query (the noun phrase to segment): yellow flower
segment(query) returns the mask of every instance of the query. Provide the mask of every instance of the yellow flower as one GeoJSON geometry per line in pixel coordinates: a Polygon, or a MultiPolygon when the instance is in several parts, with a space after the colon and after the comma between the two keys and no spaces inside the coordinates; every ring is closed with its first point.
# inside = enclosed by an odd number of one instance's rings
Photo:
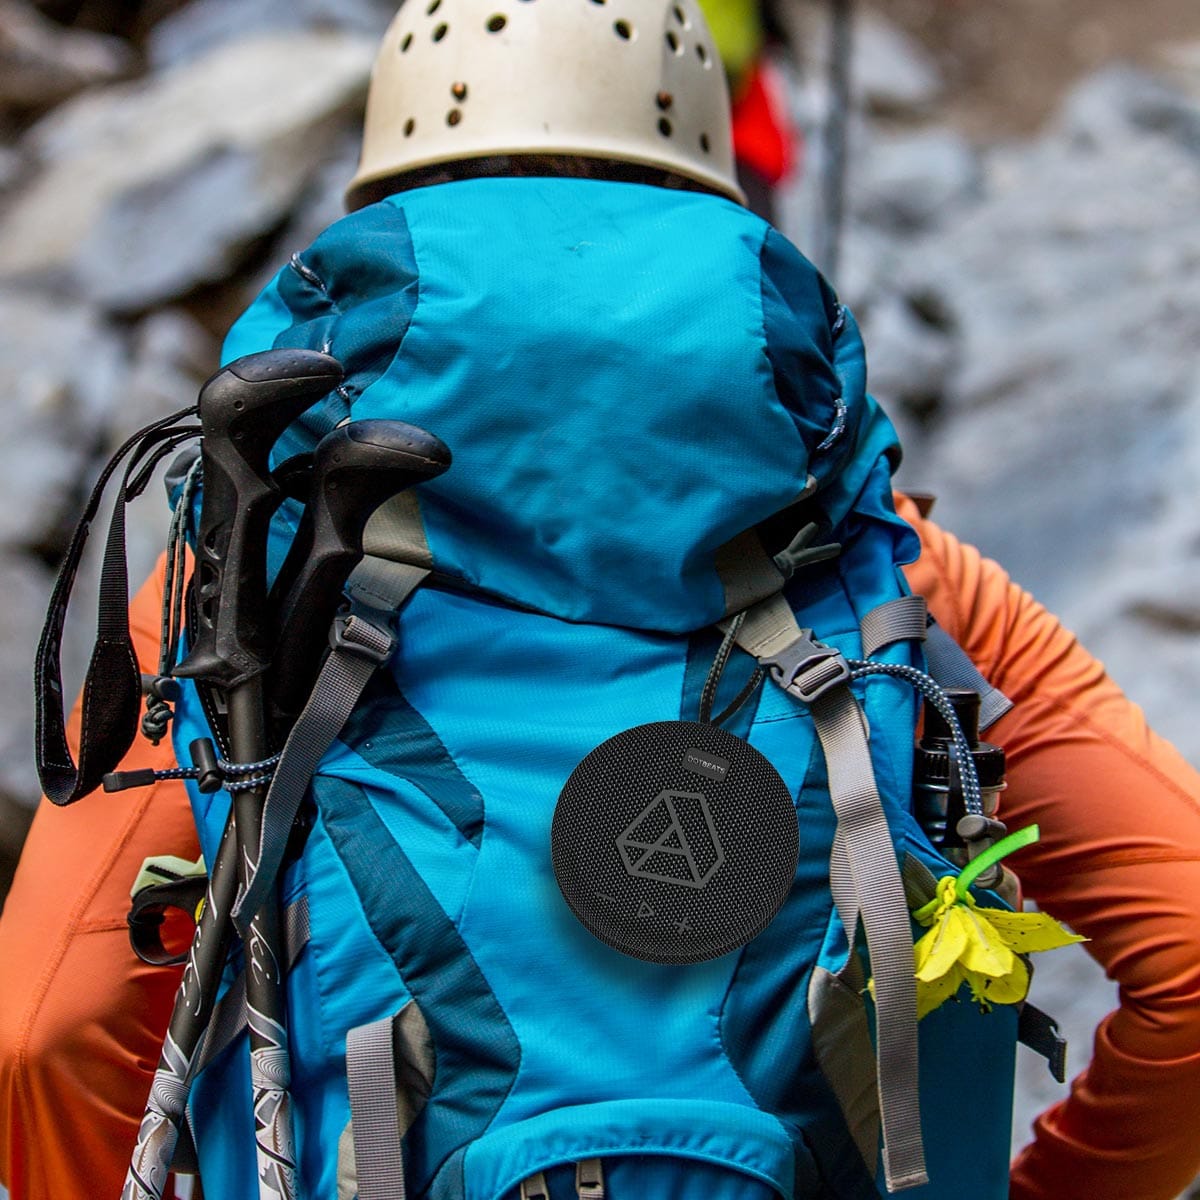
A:
{"type": "Polygon", "coordinates": [[[931,928],[914,946],[918,1017],[923,1017],[956,994],[963,983],[969,986],[973,999],[986,1009],[992,1004],[1013,1004],[1025,999],[1029,985],[1029,970],[1020,955],[1044,951],[1087,939],[1070,932],[1045,913],[1014,913],[1006,910],[980,907],[969,893],[960,892],[959,882],[950,875],[938,881],[936,899],[913,915],[918,922],[931,928]]]}

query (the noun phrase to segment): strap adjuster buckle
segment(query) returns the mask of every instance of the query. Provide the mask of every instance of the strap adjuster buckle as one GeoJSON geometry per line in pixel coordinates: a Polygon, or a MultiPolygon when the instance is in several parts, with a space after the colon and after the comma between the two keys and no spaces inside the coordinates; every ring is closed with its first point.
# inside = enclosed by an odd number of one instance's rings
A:
{"type": "Polygon", "coordinates": [[[816,641],[811,630],[801,630],[801,636],[775,655],[760,659],[760,664],[768,670],[775,683],[804,703],[810,704],[831,689],[849,682],[851,675],[850,665],[840,650],[816,641]]]}
{"type": "Polygon", "coordinates": [[[364,657],[378,666],[384,665],[393,655],[398,645],[398,638],[390,628],[351,612],[335,617],[330,630],[329,642],[334,651],[343,651],[364,657]]]}

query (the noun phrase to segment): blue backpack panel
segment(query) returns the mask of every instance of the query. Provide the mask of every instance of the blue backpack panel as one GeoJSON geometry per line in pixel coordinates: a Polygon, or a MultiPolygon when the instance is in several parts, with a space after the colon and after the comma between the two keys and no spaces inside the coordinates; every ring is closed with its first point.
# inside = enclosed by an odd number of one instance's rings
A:
{"type": "MultiPolygon", "coordinates": [[[[797,625],[848,659],[923,669],[921,642],[905,637],[864,654],[863,618],[908,594],[898,567],[917,554],[915,533],[893,513],[889,476],[898,457],[893,428],[868,394],[857,327],[812,266],[776,231],[727,199],[629,184],[567,179],[484,179],[432,186],[387,199],[338,222],[282,271],[230,333],[227,359],[276,345],[326,350],[347,366],[346,383],[288,430],[276,456],[305,450],[346,418],[395,417],[435,432],[455,454],[450,471],[418,489],[407,517],[429,576],[399,613],[399,649],[372,681],[312,780],[308,838],[281,878],[284,905],[307,918],[288,977],[288,1016],[302,1195],[328,1200],[371,1195],[350,1117],[357,1061],[381,1062],[403,1136],[405,1193],[447,1200],[613,1197],[617,1200],[862,1200],[887,1192],[881,1163],[870,970],[860,936],[850,946],[829,879],[837,825],[826,757],[808,706],[768,679],[723,724],[773,763],[795,802],[800,860],[780,914],[743,948],[691,965],[642,961],[598,941],[570,912],[551,870],[551,821],[565,781],[593,748],[634,725],[700,718],[702,698],[740,582],[726,548],[791,511],[813,517],[836,556],[803,556],[782,593],[797,625]]],[[[929,1182],[911,1189],[918,1198],[1005,1198],[1016,1012],[958,1000],[919,1024],[920,1112],[929,1182]]],[[[849,684],[865,715],[879,801],[912,908],[930,898],[934,879],[957,872],[931,846],[910,812],[916,694],[907,679],[878,673],[849,684]]],[[[257,1195],[251,1092],[243,1037],[211,1054],[193,1092],[192,1121],[207,1194],[230,1199],[257,1195]]],[[[203,844],[211,856],[228,812],[228,795],[192,795],[203,844]]],[[[735,648],[711,704],[718,713],[743,691],[758,664],[735,648]]],[[[174,734],[181,751],[208,730],[195,692],[185,687],[174,734]]],[[[287,511],[273,529],[277,565],[295,527],[287,511]]],[[[372,554],[404,558],[397,539],[375,535],[372,554]]]]}

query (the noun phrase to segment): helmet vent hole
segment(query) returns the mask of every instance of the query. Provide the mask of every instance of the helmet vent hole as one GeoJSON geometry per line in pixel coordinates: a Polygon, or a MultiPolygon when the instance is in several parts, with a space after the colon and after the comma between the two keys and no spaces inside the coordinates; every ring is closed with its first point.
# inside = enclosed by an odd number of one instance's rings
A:
{"type": "Polygon", "coordinates": [[[674,5],[672,11],[677,22],[686,29],[690,26],[683,9],[678,5],[674,5]]]}
{"type": "Polygon", "coordinates": [[[407,52],[413,41],[413,35],[410,31],[404,37],[400,45],[400,52],[403,53],[407,52]]]}
{"type": "Polygon", "coordinates": [[[446,35],[448,31],[448,25],[443,22],[436,26],[432,35],[433,42],[440,42],[446,35]]]}
{"type": "Polygon", "coordinates": [[[430,0],[426,10],[427,15],[432,15],[441,7],[442,0],[430,0]]]}
{"type": "Polygon", "coordinates": [[[459,101],[465,100],[468,94],[468,88],[465,82],[459,81],[452,84],[451,89],[451,93],[454,98],[459,101]]]}
{"type": "Polygon", "coordinates": [[[606,2],[606,0],[591,0],[592,3],[602,7],[606,2]]]}
{"type": "Polygon", "coordinates": [[[657,126],[661,135],[665,137],[670,137],[672,133],[672,126],[670,121],[665,117],[661,117],[658,121],[657,126]]]}
{"type": "Polygon", "coordinates": [[[453,127],[458,125],[462,119],[462,111],[456,108],[452,108],[447,114],[446,121],[449,126],[453,127]]]}
{"type": "Polygon", "coordinates": [[[699,140],[699,144],[702,151],[706,153],[710,153],[711,146],[709,136],[705,133],[701,133],[699,140]]]}
{"type": "Polygon", "coordinates": [[[706,67],[710,67],[710,58],[708,50],[701,42],[696,45],[696,54],[701,63],[706,67]]]}
{"type": "Polygon", "coordinates": [[[679,55],[682,51],[680,40],[674,31],[667,31],[665,38],[666,43],[670,49],[674,54],[679,55]]]}
{"type": "Polygon", "coordinates": [[[656,96],[656,105],[664,112],[670,109],[673,103],[673,96],[670,92],[664,91],[659,91],[656,96]]]}
{"type": "Polygon", "coordinates": [[[504,29],[507,23],[507,18],[502,14],[497,13],[491,16],[486,23],[486,27],[489,32],[497,33],[504,29]]]}
{"type": "Polygon", "coordinates": [[[412,118],[408,118],[403,127],[403,134],[406,138],[411,136],[415,129],[415,120],[412,118]]]}
{"type": "Polygon", "coordinates": [[[623,40],[630,41],[633,36],[633,28],[628,21],[622,20],[615,21],[613,27],[617,36],[623,40]]]}

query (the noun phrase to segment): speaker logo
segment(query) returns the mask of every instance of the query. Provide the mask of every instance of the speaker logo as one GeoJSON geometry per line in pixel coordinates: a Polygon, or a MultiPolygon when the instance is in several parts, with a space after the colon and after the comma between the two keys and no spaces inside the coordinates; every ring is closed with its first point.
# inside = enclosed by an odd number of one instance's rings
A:
{"type": "Polygon", "coordinates": [[[704,890],[725,861],[725,855],[720,843],[706,797],[702,794],[668,790],[661,791],[617,838],[616,844],[627,873],[633,877],[654,880],[696,890],[704,890]]]}
{"type": "Polygon", "coordinates": [[[728,760],[706,751],[693,748],[686,751],[682,764],[683,768],[692,773],[702,775],[722,783],[727,778],[731,764],[728,760]]]}

